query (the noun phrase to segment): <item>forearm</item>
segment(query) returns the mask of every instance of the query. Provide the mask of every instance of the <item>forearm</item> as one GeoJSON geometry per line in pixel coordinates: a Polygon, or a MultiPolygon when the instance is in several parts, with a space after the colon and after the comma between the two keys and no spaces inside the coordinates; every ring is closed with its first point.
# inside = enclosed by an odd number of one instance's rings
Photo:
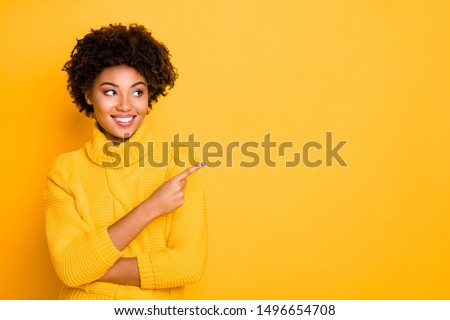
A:
{"type": "MultiPolygon", "coordinates": [[[[148,198],[122,218],[110,226],[107,230],[112,243],[120,251],[124,250],[137,236],[154,218],[152,214],[152,207],[148,200],[148,198]]],[[[120,258],[115,263],[98,281],[105,282],[109,282],[124,285],[129,285],[140,286],[140,278],[137,261],[137,258],[120,258]]]]}
{"type": "Polygon", "coordinates": [[[49,248],[52,259],[56,272],[64,284],[70,287],[77,287],[98,280],[120,257],[121,253],[114,246],[111,242],[105,227],[103,230],[94,230],[79,235],[72,239],[67,240],[59,234],[52,231],[48,232],[49,248]]]}
{"type": "MultiPolygon", "coordinates": [[[[108,233],[112,243],[118,250],[122,251],[156,218],[164,212],[158,205],[157,201],[151,198],[148,198],[119,220],[107,228],[108,233]]],[[[120,258],[98,281],[108,282],[125,285],[131,285],[140,286],[141,284],[137,258],[120,258]]]]}
{"type": "MultiPolygon", "coordinates": [[[[108,233],[112,243],[119,251],[123,251],[154,218],[152,214],[153,209],[150,200],[146,199],[121,219],[116,222],[107,228],[108,233]]],[[[140,278],[137,261],[137,258],[119,258],[107,271],[104,275],[99,278],[97,281],[114,283],[124,285],[140,286],[140,278]]]]}
{"type": "Polygon", "coordinates": [[[119,258],[116,262],[98,281],[105,282],[109,282],[123,285],[127,285],[140,286],[140,278],[137,261],[137,258],[119,258]]]}
{"type": "Polygon", "coordinates": [[[124,217],[108,227],[108,232],[112,242],[117,249],[121,251],[127,247],[133,239],[134,239],[149,225],[152,220],[161,215],[173,211],[179,207],[184,203],[184,194],[183,190],[187,183],[186,178],[201,167],[191,167],[174,177],[165,182],[146,199],[124,217]]]}
{"type": "Polygon", "coordinates": [[[151,199],[146,199],[121,219],[116,222],[107,228],[108,233],[111,240],[114,245],[117,249],[121,251],[125,249],[138,235],[143,229],[149,225],[151,221],[155,218],[154,209],[150,200],[151,199]]]}

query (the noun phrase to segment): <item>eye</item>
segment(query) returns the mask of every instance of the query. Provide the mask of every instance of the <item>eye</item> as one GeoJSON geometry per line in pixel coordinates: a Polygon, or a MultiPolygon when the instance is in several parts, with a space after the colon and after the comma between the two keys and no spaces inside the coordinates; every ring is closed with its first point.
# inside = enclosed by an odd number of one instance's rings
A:
{"type": "Polygon", "coordinates": [[[133,92],[133,95],[138,97],[143,95],[143,91],[141,90],[137,90],[133,92]]]}
{"type": "Polygon", "coordinates": [[[108,90],[103,93],[108,96],[112,96],[116,94],[117,93],[113,90],[108,90]]]}

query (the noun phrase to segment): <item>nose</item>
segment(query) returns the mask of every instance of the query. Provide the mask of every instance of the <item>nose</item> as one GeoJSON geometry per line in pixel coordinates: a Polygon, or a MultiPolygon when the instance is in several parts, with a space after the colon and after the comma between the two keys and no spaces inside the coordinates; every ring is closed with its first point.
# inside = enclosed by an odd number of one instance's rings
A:
{"type": "Polygon", "coordinates": [[[123,94],[120,98],[116,107],[117,110],[122,111],[127,111],[131,109],[129,102],[126,96],[124,95],[123,94]]]}

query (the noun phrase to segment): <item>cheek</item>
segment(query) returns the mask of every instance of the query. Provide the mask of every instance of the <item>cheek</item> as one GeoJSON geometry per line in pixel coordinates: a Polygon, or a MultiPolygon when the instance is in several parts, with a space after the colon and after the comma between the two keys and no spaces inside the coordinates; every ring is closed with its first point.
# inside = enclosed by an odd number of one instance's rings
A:
{"type": "Polygon", "coordinates": [[[148,106],[148,98],[141,98],[143,99],[139,99],[137,103],[136,101],[135,108],[139,110],[139,112],[147,112],[148,106]]]}
{"type": "Polygon", "coordinates": [[[99,119],[107,117],[109,114],[109,108],[105,108],[105,106],[103,105],[94,104],[93,106],[94,110],[94,113],[97,119],[99,119]]]}
{"type": "Polygon", "coordinates": [[[140,104],[139,111],[141,113],[146,113],[148,109],[148,103],[146,103],[141,105],[140,104]]]}
{"type": "Polygon", "coordinates": [[[114,99],[106,99],[103,97],[99,98],[94,98],[93,105],[94,109],[98,110],[97,111],[97,112],[102,113],[109,112],[110,109],[114,107],[115,104],[114,99]]]}

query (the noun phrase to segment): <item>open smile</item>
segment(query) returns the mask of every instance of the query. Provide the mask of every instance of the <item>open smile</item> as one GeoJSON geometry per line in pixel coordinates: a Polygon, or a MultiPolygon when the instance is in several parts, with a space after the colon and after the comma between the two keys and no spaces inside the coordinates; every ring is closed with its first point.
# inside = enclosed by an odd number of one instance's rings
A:
{"type": "Polygon", "coordinates": [[[120,126],[125,127],[127,127],[131,125],[136,117],[136,115],[111,115],[111,116],[116,123],[117,124],[120,126]]]}

